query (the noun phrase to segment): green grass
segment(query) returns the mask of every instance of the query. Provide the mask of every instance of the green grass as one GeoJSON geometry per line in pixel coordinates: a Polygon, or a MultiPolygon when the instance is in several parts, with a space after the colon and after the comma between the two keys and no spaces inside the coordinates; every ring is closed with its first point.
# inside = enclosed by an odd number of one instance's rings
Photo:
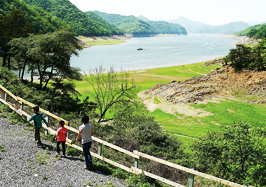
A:
{"type": "Polygon", "coordinates": [[[86,41],[85,43],[89,45],[112,45],[117,44],[124,43],[127,41],[122,39],[121,39],[119,40],[107,40],[93,41],[86,41]]]}

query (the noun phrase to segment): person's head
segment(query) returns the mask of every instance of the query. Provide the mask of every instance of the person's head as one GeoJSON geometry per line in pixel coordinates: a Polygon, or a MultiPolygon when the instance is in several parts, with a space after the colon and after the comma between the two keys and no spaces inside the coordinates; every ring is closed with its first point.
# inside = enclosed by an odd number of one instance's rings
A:
{"type": "Polygon", "coordinates": [[[85,124],[89,122],[89,117],[85,115],[86,116],[83,116],[81,121],[85,124]]]}
{"type": "Polygon", "coordinates": [[[62,120],[60,120],[59,123],[60,127],[64,127],[65,122],[62,120]]]}
{"type": "Polygon", "coordinates": [[[34,112],[37,113],[39,112],[39,107],[38,106],[34,106],[33,109],[34,112]]]}

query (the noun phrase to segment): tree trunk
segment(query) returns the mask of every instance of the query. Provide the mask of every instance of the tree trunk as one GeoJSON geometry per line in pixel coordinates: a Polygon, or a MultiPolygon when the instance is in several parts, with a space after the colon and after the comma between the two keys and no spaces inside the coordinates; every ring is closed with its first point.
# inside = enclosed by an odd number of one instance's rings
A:
{"type": "Polygon", "coordinates": [[[4,53],[3,58],[3,62],[2,67],[5,67],[6,65],[6,53],[4,53]]]}
{"type": "Polygon", "coordinates": [[[23,81],[24,74],[26,65],[26,62],[24,62],[24,65],[22,70],[22,74],[20,80],[23,81]]]}
{"type": "Polygon", "coordinates": [[[8,68],[10,71],[11,67],[10,60],[11,56],[12,55],[8,54],[8,68]]]}
{"type": "Polygon", "coordinates": [[[31,83],[33,83],[33,70],[31,70],[31,83]]]}
{"type": "Polygon", "coordinates": [[[45,87],[44,85],[44,90],[46,90],[46,88],[50,79],[51,79],[53,71],[53,67],[52,65],[51,71],[49,77],[46,82],[45,87]]]}

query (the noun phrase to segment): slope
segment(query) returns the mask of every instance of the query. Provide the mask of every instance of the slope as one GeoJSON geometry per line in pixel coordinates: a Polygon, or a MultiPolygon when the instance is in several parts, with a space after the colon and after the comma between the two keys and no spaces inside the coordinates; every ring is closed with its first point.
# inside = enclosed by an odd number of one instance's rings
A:
{"type": "Polygon", "coordinates": [[[65,22],[65,23],[70,25],[75,33],[78,35],[92,36],[109,35],[114,34],[107,28],[106,28],[102,25],[88,17],[87,15],[80,10],[68,0],[25,0],[26,3],[32,5],[36,5],[42,8],[46,11],[56,16],[65,22]]]}
{"type": "Polygon", "coordinates": [[[120,29],[124,32],[130,34],[158,34],[158,33],[154,27],[140,19],[133,16],[124,16],[117,14],[109,14],[98,11],[92,11],[101,17],[109,23],[115,26],[120,29]]]}
{"type": "Polygon", "coordinates": [[[1,0],[0,7],[0,14],[4,15],[8,15],[13,9],[19,9],[24,13],[26,18],[33,23],[34,30],[36,33],[44,31],[46,32],[50,31],[52,32],[56,30],[61,27],[69,27],[68,25],[55,16],[43,10],[43,9],[36,6],[28,5],[24,2],[20,0],[1,0]]]}
{"type": "Polygon", "coordinates": [[[139,19],[141,19],[146,22],[152,26],[156,29],[158,33],[163,34],[179,34],[187,35],[187,32],[185,28],[178,24],[171,23],[164,21],[151,21],[145,17],[143,16],[138,16],[139,19]]]}
{"type": "Polygon", "coordinates": [[[240,31],[245,29],[251,26],[246,23],[242,22],[231,22],[233,23],[224,24],[226,25],[214,26],[210,26],[202,28],[198,30],[198,33],[211,33],[228,34],[233,34],[240,31]]]}
{"type": "Polygon", "coordinates": [[[194,33],[198,31],[200,29],[204,27],[206,27],[211,26],[200,22],[199,22],[188,20],[188,19],[184,17],[180,17],[176,19],[169,20],[170,23],[175,23],[179,24],[184,27],[185,27],[188,32],[194,33]]]}
{"type": "Polygon", "coordinates": [[[245,35],[249,37],[258,38],[262,39],[266,37],[266,24],[261,24],[263,25],[258,25],[252,26],[244,30],[237,33],[236,34],[241,36],[245,36],[245,35]]]}
{"type": "Polygon", "coordinates": [[[105,28],[106,28],[112,32],[112,35],[118,35],[123,34],[123,31],[122,31],[114,26],[110,24],[102,18],[93,12],[91,11],[87,11],[89,12],[85,12],[86,15],[93,20],[99,22],[97,23],[101,25],[105,28]]]}

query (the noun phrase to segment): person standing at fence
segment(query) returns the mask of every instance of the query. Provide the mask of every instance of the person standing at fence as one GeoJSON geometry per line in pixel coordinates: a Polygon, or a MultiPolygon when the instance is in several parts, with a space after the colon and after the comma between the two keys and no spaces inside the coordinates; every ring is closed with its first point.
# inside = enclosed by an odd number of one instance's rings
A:
{"type": "Polygon", "coordinates": [[[87,169],[92,169],[93,164],[92,163],[92,158],[89,150],[92,144],[92,137],[91,137],[93,134],[93,128],[91,124],[89,122],[89,117],[85,115],[86,116],[83,116],[81,121],[84,124],[79,127],[79,131],[78,136],[76,140],[77,142],[81,136],[82,142],[82,146],[85,159],[86,166],[85,164],[84,168],[87,169]]]}
{"type": "Polygon", "coordinates": [[[55,156],[59,156],[60,154],[60,150],[59,145],[62,144],[63,154],[61,157],[65,158],[65,144],[68,130],[64,127],[65,122],[62,119],[59,123],[60,127],[57,131],[57,134],[55,140],[57,140],[57,154],[56,152],[55,156]]]}
{"type": "Polygon", "coordinates": [[[38,147],[42,147],[42,144],[40,138],[40,130],[42,127],[42,121],[44,121],[48,128],[49,126],[49,125],[45,119],[42,114],[39,113],[39,108],[40,107],[36,106],[34,108],[33,106],[33,111],[35,114],[29,119],[27,120],[29,121],[34,120],[35,132],[35,143],[37,140],[37,145],[38,147]]]}

